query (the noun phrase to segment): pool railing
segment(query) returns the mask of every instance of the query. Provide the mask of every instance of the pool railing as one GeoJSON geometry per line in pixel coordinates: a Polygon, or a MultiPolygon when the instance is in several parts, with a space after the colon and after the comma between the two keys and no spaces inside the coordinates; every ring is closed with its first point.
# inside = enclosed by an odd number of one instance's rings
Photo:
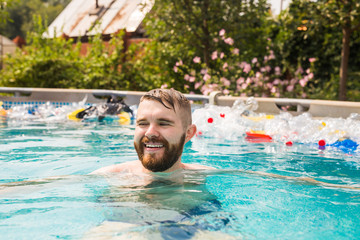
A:
{"type": "MultiPolygon", "coordinates": [[[[128,105],[134,105],[139,103],[141,97],[146,92],[132,91],[102,90],[103,89],[66,89],[44,88],[29,88],[7,87],[0,87],[0,99],[3,103],[3,108],[8,109],[15,105],[21,105],[25,104],[35,106],[49,102],[56,106],[70,105],[75,102],[83,102],[88,105],[95,104],[100,104],[106,102],[106,99],[111,96],[122,97],[128,105]]],[[[294,115],[297,115],[306,112],[310,113],[314,117],[338,117],[345,118],[349,117],[351,113],[356,113],[360,114],[360,102],[319,100],[301,99],[279,98],[261,98],[255,98],[259,106],[255,112],[270,114],[279,114],[283,111],[287,111],[294,115]]],[[[232,106],[235,101],[239,99],[246,101],[249,97],[243,97],[223,96],[220,92],[216,91],[207,96],[196,94],[184,94],[188,99],[202,105],[207,104],[222,106],[232,106]]]]}

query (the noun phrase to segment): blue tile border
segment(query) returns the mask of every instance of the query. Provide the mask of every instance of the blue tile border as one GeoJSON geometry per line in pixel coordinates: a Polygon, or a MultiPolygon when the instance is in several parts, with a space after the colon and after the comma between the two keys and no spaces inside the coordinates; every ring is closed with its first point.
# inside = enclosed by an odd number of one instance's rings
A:
{"type": "MultiPolygon", "coordinates": [[[[45,104],[49,103],[57,108],[59,107],[72,105],[74,103],[70,102],[59,102],[41,101],[8,101],[4,100],[6,101],[0,101],[3,103],[2,106],[5,110],[11,109],[12,107],[17,106],[25,105],[30,107],[34,107],[36,108],[41,105],[45,105],[45,104]]],[[[86,106],[90,106],[94,104],[89,103],[85,103],[86,106]]]]}

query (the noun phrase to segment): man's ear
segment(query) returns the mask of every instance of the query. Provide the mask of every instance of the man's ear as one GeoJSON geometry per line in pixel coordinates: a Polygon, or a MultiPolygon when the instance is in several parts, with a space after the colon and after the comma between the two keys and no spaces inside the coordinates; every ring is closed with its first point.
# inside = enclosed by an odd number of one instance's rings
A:
{"type": "Polygon", "coordinates": [[[189,141],[195,134],[197,130],[196,125],[193,124],[189,126],[186,132],[186,134],[185,143],[189,141]]]}

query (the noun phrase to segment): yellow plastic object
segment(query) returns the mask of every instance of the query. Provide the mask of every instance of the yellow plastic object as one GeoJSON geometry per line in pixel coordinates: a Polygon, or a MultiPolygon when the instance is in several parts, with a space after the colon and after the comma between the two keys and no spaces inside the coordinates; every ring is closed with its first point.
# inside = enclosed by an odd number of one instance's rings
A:
{"type": "Polygon", "coordinates": [[[131,122],[131,118],[129,113],[125,112],[120,112],[122,113],[118,114],[119,120],[120,125],[129,125],[131,122]]]}
{"type": "Polygon", "coordinates": [[[243,116],[246,118],[250,120],[258,122],[259,121],[265,120],[269,120],[274,118],[274,115],[266,115],[264,116],[259,116],[257,117],[253,116],[255,117],[247,116],[243,116]]]}
{"type": "Polygon", "coordinates": [[[5,117],[7,116],[7,111],[5,109],[1,108],[0,109],[0,116],[5,117]]]}
{"type": "Polygon", "coordinates": [[[6,110],[2,107],[3,103],[4,102],[0,101],[0,116],[5,117],[7,116],[7,110],[6,110]]]}
{"type": "Polygon", "coordinates": [[[68,113],[68,117],[67,115],[68,119],[75,121],[80,121],[81,119],[76,117],[76,115],[80,112],[86,110],[83,108],[76,110],[73,112],[69,114],[68,113]]]}

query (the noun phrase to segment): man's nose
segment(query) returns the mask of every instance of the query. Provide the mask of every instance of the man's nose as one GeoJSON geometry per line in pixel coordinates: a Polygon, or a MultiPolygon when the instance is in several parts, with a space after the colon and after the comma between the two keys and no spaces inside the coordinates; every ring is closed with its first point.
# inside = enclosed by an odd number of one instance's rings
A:
{"type": "Polygon", "coordinates": [[[150,124],[145,133],[145,136],[149,138],[158,137],[159,135],[157,128],[154,124],[150,124]]]}

